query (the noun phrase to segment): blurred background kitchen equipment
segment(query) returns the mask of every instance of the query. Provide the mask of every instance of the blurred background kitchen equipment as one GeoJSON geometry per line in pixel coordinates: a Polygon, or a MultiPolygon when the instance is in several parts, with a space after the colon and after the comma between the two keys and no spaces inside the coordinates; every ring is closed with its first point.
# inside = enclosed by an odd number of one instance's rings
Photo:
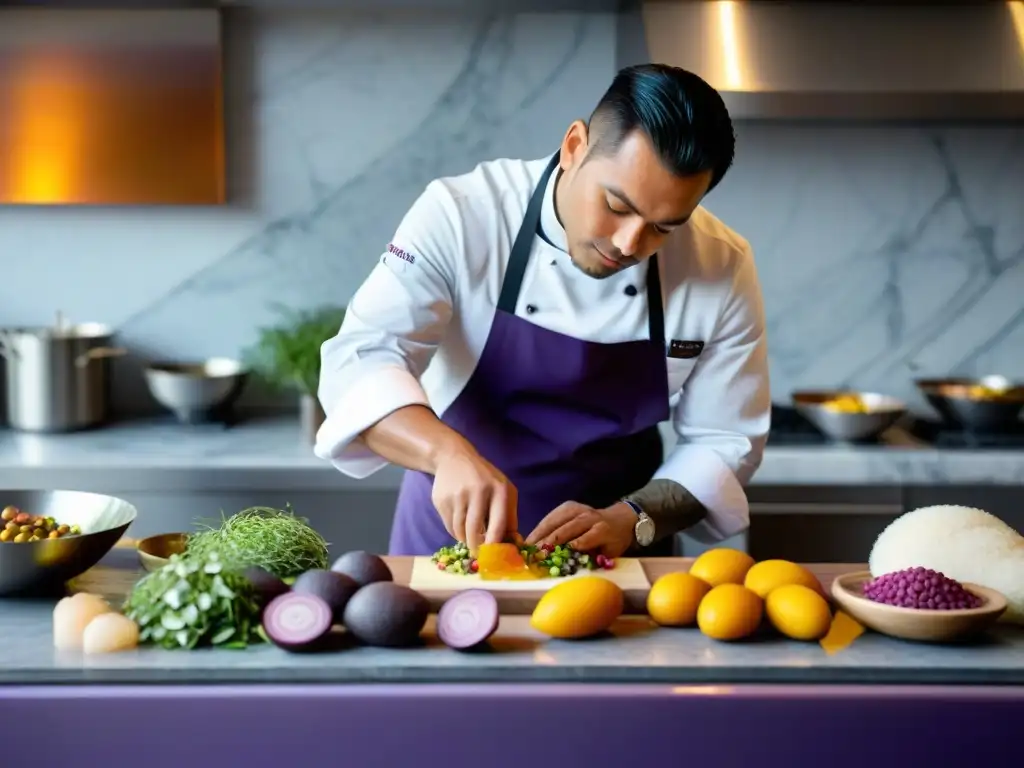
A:
{"type": "Polygon", "coordinates": [[[1021,415],[1024,410],[1024,382],[1015,382],[1001,375],[992,375],[974,379],[969,378],[917,379],[914,383],[930,404],[945,421],[968,430],[983,432],[1000,432],[1018,430],[1022,427],[1021,415]]]}
{"type": "Polygon", "coordinates": [[[189,533],[178,532],[161,534],[143,539],[137,543],[136,547],[140,562],[145,570],[150,571],[157,570],[167,564],[171,556],[176,554],[180,555],[185,553],[189,533]]]}
{"type": "Polygon", "coordinates": [[[110,358],[124,355],[126,350],[113,346],[114,331],[108,327],[97,323],[69,324],[59,312],[53,327],[16,328],[0,331],[0,353],[5,359],[7,421],[14,429],[33,432],[64,432],[96,426],[106,421],[110,414],[110,358]]]}
{"type": "Polygon", "coordinates": [[[12,506],[23,512],[51,517],[58,523],[80,527],[81,534],[21,543],[10,541],[0,542],[0,595],[4,596],[55,589],[97,564],[114,546],[137,516],[137,509],[127,501],[107,495],[72,491],[14,491],[0,490],[0,507],[12,506]]]}
{"type": "Polygon", "coordinates": [[[212,358],[202,362],[155,362],[146,366],[144,373],[149,390],[156,401],[171,411],[180,422],[190,424],[224,419],[243,390],[249,375],[248,368],[238,361],[226,358],[212,358]]]}
{"type": "Polygon", "coordinates": [[[846,390],[794,391],[792,398],[794,409],[824,434],[837,441],[860,441],[874,439],[902,418],[908,411],[907,404],[896,398],[884,394],[854,392],[846,390]]]}

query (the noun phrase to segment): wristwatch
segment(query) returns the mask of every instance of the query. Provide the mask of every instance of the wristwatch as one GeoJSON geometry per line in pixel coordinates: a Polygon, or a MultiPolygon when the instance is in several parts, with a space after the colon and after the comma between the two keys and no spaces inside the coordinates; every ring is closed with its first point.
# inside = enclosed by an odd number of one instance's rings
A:
{"type": "Polygon", "coordinates": [[[653,519],[634,501],[624,498],[621,501],[632,509],[637,514],[637,520],[634,527],[634,534],[637,544],[642,547],[646,547],[653,543],[656,531],[653,519]]]}

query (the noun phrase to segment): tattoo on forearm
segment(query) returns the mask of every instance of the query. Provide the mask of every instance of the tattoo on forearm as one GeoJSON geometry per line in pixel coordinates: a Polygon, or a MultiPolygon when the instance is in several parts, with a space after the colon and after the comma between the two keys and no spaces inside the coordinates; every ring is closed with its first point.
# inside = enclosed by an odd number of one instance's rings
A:
{"type": "Polygon", "coordinates": [[[689,491],[677,482],[667,479],[655,479],[639,490],[626,497],[641,506],[654,522],[658,540],[674,535],[691,527],[705,518],[707,511],[699,501],[692,496],[689,491]]]}

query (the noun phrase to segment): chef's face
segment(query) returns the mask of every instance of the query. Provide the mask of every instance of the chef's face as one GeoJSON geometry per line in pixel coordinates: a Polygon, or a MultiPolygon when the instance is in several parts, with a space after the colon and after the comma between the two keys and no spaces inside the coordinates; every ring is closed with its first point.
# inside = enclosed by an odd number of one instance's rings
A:
{"type": "Polygon", "coordinates": [[[560,164],[563,174],[557,189],[557,210],[566,232],[571,260],[580,270],[595,278],[609,277],[652,256],[672,232],[687,221],[708,190],[713,174],[709,171],[689,176],[676,176],[662,164],[646,134],[635,130],[613,151],[600,150],[589,155],[588,130],[583,121],[577,121],[569,129],[561,147],[560,164]]]}

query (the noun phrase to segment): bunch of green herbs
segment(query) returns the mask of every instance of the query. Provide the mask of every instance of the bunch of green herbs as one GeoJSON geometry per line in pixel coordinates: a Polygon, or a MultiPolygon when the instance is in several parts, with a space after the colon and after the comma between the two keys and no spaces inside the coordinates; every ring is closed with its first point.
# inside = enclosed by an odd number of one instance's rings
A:
{"type": "Polygon", "coordinates": [[[319,382],[321,359],[321,347],[324,342],[337,334],[345,315],[345,308],[327,306],[309,310],[295,310],[277,305],[276,310],[283,318],[278,325],[259,329],[256,343],[244,352],[243,358],[259,378],[272,388],[281,391],[296,390],[301,394],[315,396],[319,382]]]}
{"type": "Polygon", "coordinates": [[[289,504],[284,510],[267,507],[251,507],[223,520],[217,527],[209,527],[189,536],[186,545],[186,558],[203,557],[215,551],[223,561],[240,570],[255,565],[282,579],[292,578],[308,570],[326,568],[328,564],[328,544],[322,536],[309,525],[306,519],[295,515],[289,504]]]}
{"type": "Polygon", "coordinates": [[[251,644],[263,641],[260,626],[261,607],[253,586],[242,574],[228,568],[216,551],[210,551],[202,557],[182,557],[174,554],[167,564],[139,580],[134,586],[123,607],[125,615],[135,621],[140,630],[140,642],[154,644],[167,649],[191,649],[202,646],[226,648],[244,648],[251,644]]]}

